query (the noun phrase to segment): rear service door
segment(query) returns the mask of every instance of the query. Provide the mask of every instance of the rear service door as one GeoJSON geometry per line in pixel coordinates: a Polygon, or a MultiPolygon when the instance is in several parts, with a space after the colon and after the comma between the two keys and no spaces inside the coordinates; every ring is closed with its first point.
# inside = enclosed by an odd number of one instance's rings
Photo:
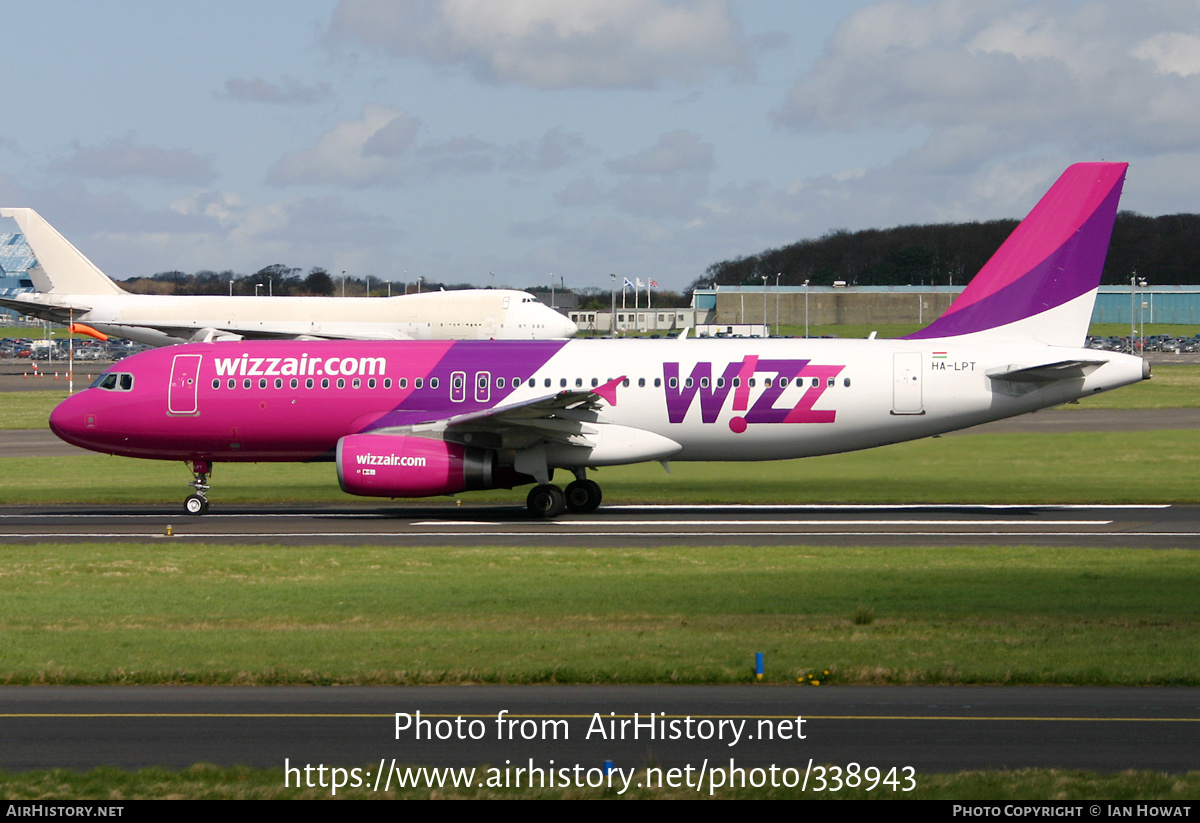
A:
{"type": "Polygon", "coordinates": [[[894,354],[893,397],[892,415],[924,415],[921,379],[921,369],[922,357],[920,352],[903,352],[894,354]]]}
{"type": "Polygon", "coordinates": [[[198,354],[178,354],[173,357],[168,400],[168,413],[174,415],[198,415],[198,380],[202,356],[198,354]]]}

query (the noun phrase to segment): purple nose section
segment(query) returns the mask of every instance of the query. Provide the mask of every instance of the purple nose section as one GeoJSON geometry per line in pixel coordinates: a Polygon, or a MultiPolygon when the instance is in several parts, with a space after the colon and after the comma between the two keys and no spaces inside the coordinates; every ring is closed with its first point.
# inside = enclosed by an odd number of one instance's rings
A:
{"type": "Polygon", "coordinates": [[[95,438],[95,411],[88,411],[93,405],[86,396],[87,391],[67,398],[55,407],[50,416],[49,423],[51,430],[61,439],[68,443],[85,448],[95,448],[98,444],[95,438]]]}

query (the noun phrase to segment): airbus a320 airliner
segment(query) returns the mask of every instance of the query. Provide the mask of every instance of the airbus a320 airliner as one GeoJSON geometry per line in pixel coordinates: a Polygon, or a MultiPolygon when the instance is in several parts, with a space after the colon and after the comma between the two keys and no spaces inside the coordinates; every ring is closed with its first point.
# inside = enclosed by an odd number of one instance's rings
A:
{"type": "Polygon", "coordinates": [[[350,494],[397,498],[454,494],[466,490],[535,484],[526,502],[535,517],[596,510],[601,488],[585,474],[589,468],[649,461],[761,461],[836,453],[920,438],[1040,409],[1147,379],[1150,368],[1137,356],[1082,349],[1126,173],[1126,163],[1089,163],[1070,166],[940,319],[907,338],[848,340],[265,341],[187,344],[140,353],[113,366],[86,390],[62,402],[51,414],[51,429],[68,443],[115,455],[185,461],[195,475],[185,511],[203,514],[212,465],[222,461],[333,461],[342,489],[350,494]],[[550,482],[556,468],[575,476],[565,490],[550,482]]]}

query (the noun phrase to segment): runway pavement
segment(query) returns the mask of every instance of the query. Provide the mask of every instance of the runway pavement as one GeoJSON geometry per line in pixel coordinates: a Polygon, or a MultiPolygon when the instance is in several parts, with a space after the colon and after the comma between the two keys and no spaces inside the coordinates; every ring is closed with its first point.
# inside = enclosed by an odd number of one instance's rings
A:
{"type": "Polygon", "coordinates": [[[474,545],[571,546],[595,548],[674,545],[961,545],[965,544],[1159,548],[1200,548],[1200,507],[1159,505],[1097,506],[1075,505],[829,505],[607,506],[589,515],[565,515],[549,522],[530,518],[522,506],[407,506],[392,508],[319,506],[217,507],[203,517],[189,517],[173,507],[87,506],[0,506],[0,541],[79,543],[150,540],[183,543],[260,544],[423,545],[470,546],[474,545]]]}
{"type": "Polygon", "coordinates": [[[83,769],[98,765],[183,767],[199,762],[266,767],[340,766],[390,770],[390,765],[477,766],[598,767],[607,759],[619,767],[714,768],[776,766],[806,772],[809,763],[910,768],[916,780],[925,772],[1044,767],[1106,771],[1137,769],[1177,772],[1200,769],[1200,689],[1065,687],[832,687],[746,686],[497,686],[333,688],[68,687],[0,689],[0,719],[6,744],[0,747],[0,770],[28,770],[54,766],[83,769]]]}

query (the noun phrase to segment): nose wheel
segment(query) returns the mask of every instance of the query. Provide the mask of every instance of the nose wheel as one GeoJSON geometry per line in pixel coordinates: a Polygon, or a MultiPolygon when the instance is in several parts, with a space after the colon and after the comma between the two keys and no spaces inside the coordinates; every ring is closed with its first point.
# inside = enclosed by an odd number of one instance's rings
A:
{"type": "Polygon", "coordinates": [[[209,508],[209,502],[206,497],[206,493],[210,487],[207,481],[212,469],[211,463],[205,461],[192,461],[191,468],[195,480],[190,484],[196,491],[186,498],[184,504],[184,510],[188,515],[197,516],[205,514],[209,508]]]}
{"type": "Polygon", "coordinates": [[[209,503],[207,499],[198,494],[192,494],[187,497],[184,504],[185,512],[190,515],[201,515],[206,513],[209,507],[209,503]]]}

